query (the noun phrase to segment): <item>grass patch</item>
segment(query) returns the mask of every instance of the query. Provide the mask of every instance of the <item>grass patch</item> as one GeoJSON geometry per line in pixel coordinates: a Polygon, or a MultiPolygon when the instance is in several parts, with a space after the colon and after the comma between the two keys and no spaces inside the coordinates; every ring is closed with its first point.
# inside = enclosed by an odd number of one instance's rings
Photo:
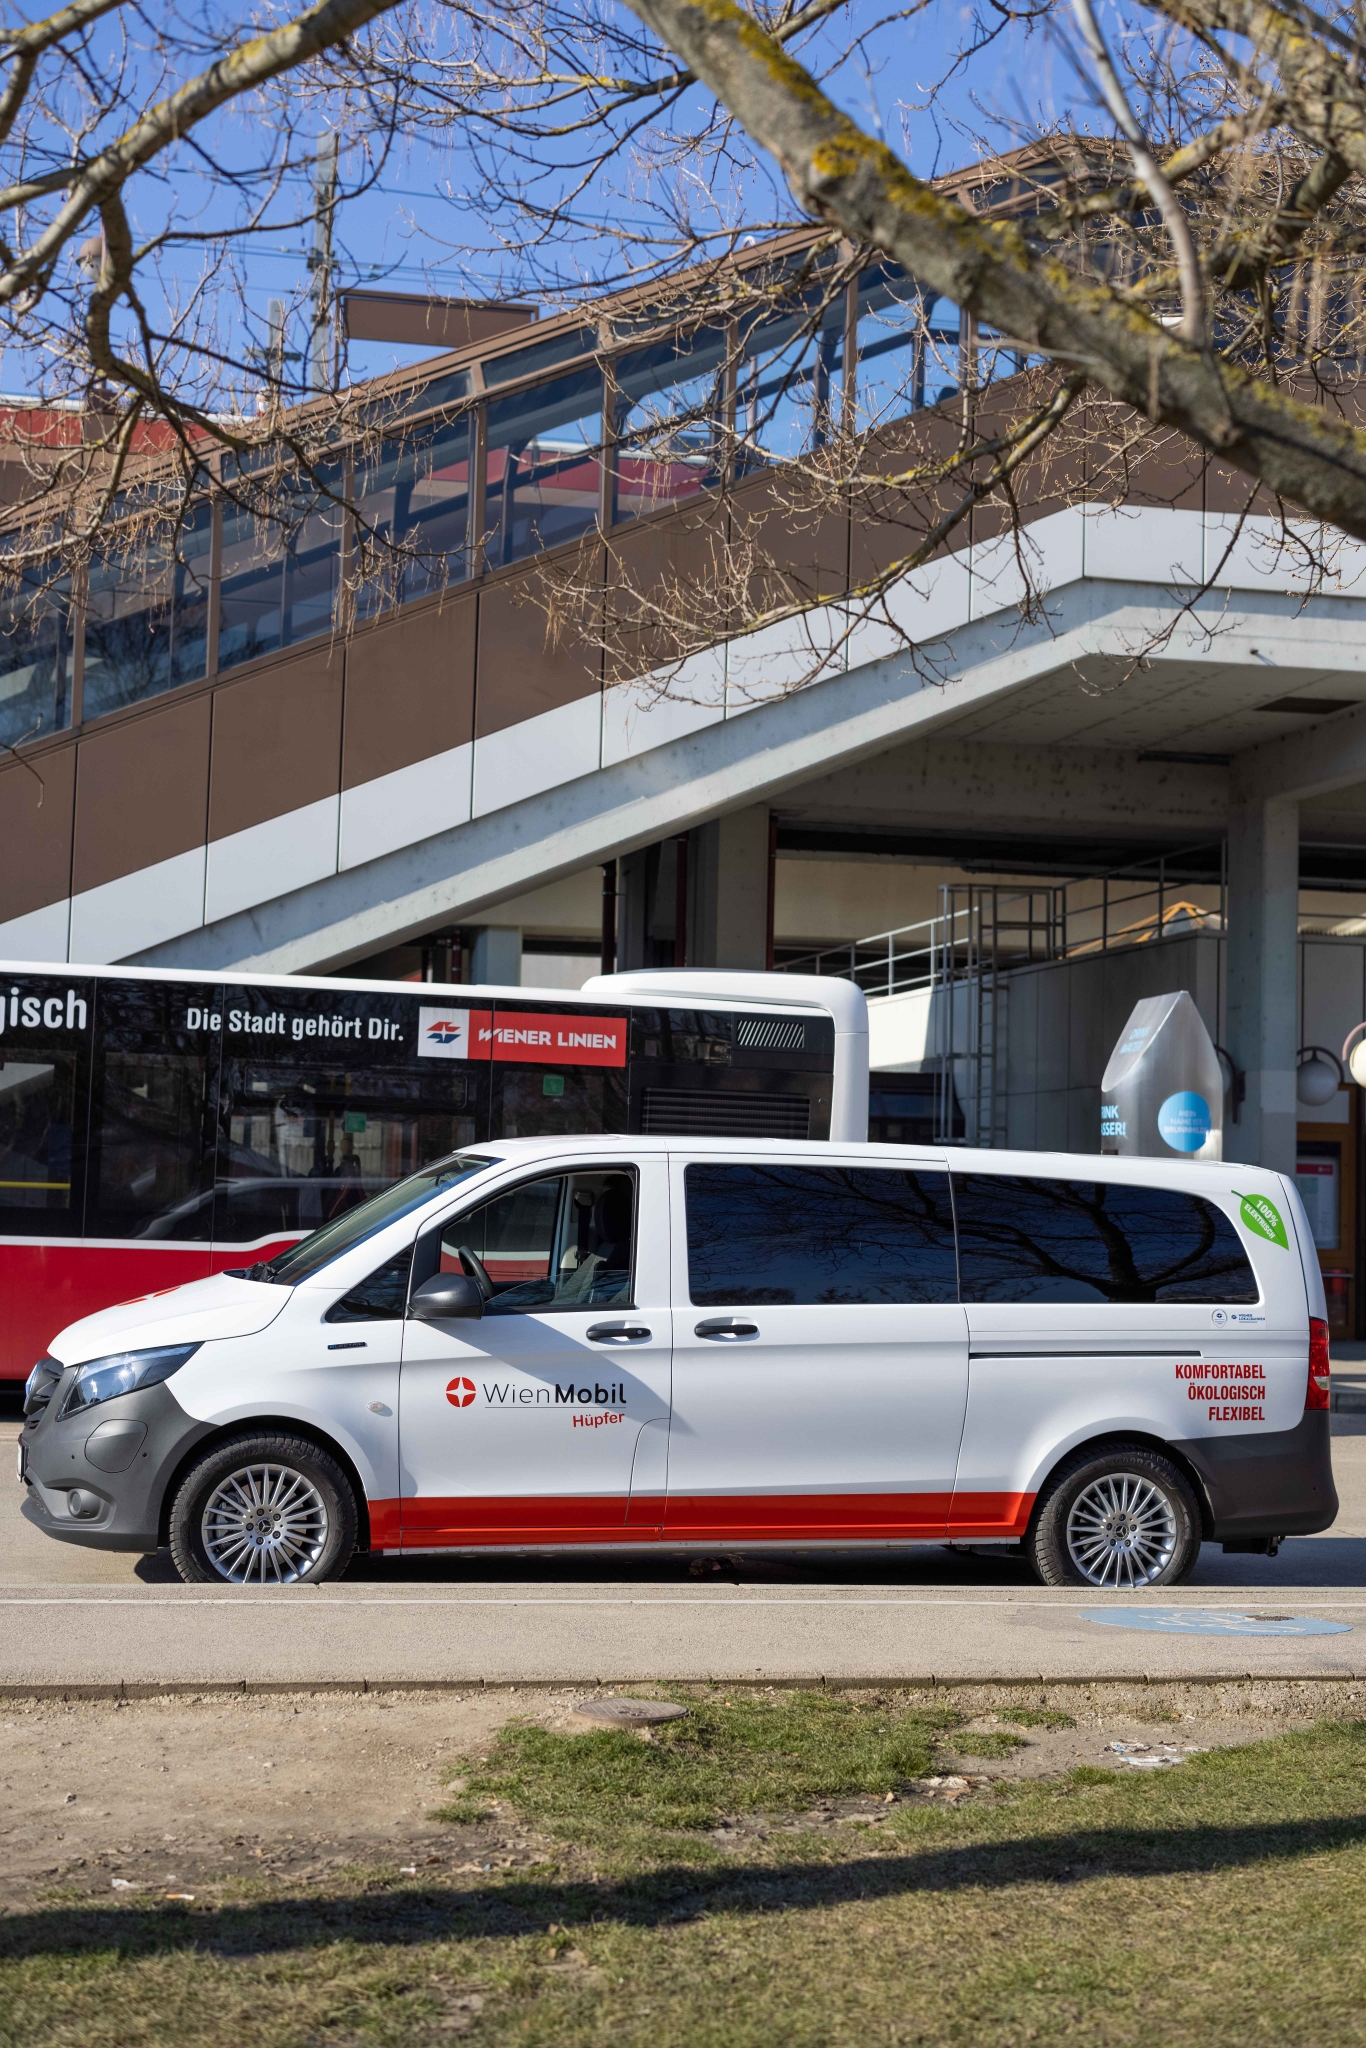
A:
{"type": "Polygon", "coordinates": [[[1023,1707],[1009,1707],[1000,1710],[998,1717],[1021,1727],[1060,1731],[1076,1727],[1075,1717],[1061,1711],[1023,1707]]]}
{"type": "Polygon", "coordinates": [[[969,1731],[951,1737],[950,1747],[957,1755],[986,1759],[1001,1759],[1026,1745],[1023,1737],[1004,1731],[969,1731]]]}
{"type": "Polygon", "coordinates": [[[824,1798],[860,1793],[884,1796],[929,1773],[936,1763],[936,1743],[962,1720],[952,1709],[878,1709],[825,1693],[799,1692],[770,1699],[750,1695],[688,1699],[688,1716],[653,1728],[647,1741],[632,1731],[604,1730],[566,1736],[539,1727],[514,1723],[501,1733],[485,1761],[460,1768],[461,1791],[435,1818],[466,1822],[489,1814],[504,1802],[535,1823],[571,1839],[596,1840],[667,1831],[702,1832],[733,1814],[801,1812],[824,1798]]]}
{"type": "MultiPolygon", "coordinates": [[[[583,1826],[550,1871],[477,1876],[464,1885],[356,1870],[302,1894],[260,1878],[249,1895],[181,1910],[150,1901],[51,1903],[0,1915],[0,2043],[5,2048],[215,2048],[237,2039],[264,2048],[427,2048],[459,2039],[476,2048],[928,2048],[1009,2048],[1074,2039],[1108,2048],[1301,2048],[1304,2042],[1366,2043],[1366,1969],[1358,1933],[1366,1906],[1366,1723],[1344,1722],[1195,1757],[1169,1773],[1122,1775],[1085,1768],[948,1807],[911,1799],[873,1828],[771,1835],[705,1861],[678,1852],[712,1803],[764,1811],[767,1786],[799,1806],[815,1784],[874,1789],[873,1762],[915,1750],[911,1717],[798,1695],[765,1703],[701,1701],[688,1748],[629,1737],[507,1734],[487,1766],[525,1816],[552,1816],[567,1838],[576,1832],[571,1800],[583,1798],[583,1826]],[[642,1855],[642,1816],[670,1819],[667,1854],[642,1855]]],[[[948,1730],[921,1728],[927,1747],[948,1730]]]]}

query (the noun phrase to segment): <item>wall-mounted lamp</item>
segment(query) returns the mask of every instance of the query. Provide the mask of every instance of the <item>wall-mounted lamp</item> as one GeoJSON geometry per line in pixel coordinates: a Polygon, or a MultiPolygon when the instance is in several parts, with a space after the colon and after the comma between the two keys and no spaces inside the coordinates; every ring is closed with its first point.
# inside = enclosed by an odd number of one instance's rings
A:
{"type": "Polygon", "coordinates": [[[1230,1122],[1237,1124],[1240,1120],[1240,1110],[1246,1094],[1246,1081],[1245,1072],[1237,1066],[1229,1052],[1217,1043],[1214,1048],[1225,1072],[1225,1095],[1228,1101],[1230,1122]]]}
{"type": "Polygon", "coordinates": [[[1301,1047],[1297,1053],[1296,1092],[1298,1101],[1307,1106],[1322,1107],[1335,1096],[1346,1077],[1340,1059],[1330,1050],[1319,1045],[1301,1047]]]}
{"type": "Polygon", "coordinates": [[[1352,1080],[1360,1086],[1366,1086],[1366,1021],[1354,1027],[1344,1040],[1341,1057],[1352,1080]]]}

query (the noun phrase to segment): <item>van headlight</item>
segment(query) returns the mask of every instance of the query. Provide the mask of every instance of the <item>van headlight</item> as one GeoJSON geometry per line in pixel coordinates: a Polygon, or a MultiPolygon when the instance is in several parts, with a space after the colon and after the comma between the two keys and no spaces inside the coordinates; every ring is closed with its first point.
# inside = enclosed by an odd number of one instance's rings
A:
{"type": "Polygon", "coordinates": [[[62,1417],[96,1405],[114,1397],[160,1383],[178,1371],[200,1347],[199,1342],[116,1353],[89,1361],[81,1366],[62,1406],[62,1417]]]}

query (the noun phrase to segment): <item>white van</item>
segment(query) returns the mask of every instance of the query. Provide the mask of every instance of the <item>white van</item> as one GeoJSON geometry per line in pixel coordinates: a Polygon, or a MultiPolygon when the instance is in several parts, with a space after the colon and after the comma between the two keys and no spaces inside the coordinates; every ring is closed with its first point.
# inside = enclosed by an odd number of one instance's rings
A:
{"type": "Polygon", "coordinates": [[[1303,1210],[1289,1179],[1247,1166],[746,1139],[592,1136],[500,1141],[423,1169],[262,1264],[182,1286],[71,1323],[29,1377],[19,1455],[27,1518],[61,1540],[145,1552],[167,1543],[185,1580],[275,1583],[336,1578],[358,1549],[381,1552],[1016,1543],[1044,1583],[1128,1589],[1181,1582],[1205,1540],[1273,1555],[1284,1536],[1325,1530],[1337,1513],[1329,1450],[1327,1326],[1317,1262],[1303,1210]]]}

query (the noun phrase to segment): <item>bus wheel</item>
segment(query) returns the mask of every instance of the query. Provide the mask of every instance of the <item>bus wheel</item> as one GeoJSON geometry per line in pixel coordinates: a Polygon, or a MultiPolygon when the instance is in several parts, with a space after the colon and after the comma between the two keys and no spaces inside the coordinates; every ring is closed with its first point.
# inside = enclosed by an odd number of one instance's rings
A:
{"type": "Polygon", "coordinates": [[[338,1577],[349,1563],[357,1544],[357,1508],[351,1483],[336,1460],[309,1441],[275,1433],[244,1434],[217,1446],[189,1470],[177,1493],[170,1517],[170,1543],[175,1564],[184,1581],[274,1584],[321,1581],[338,1577]]]}
{"type": "Polygon", "coordinates": [[[1098,1451],[1080,1450],[1056,1472],[1038,1504],[1024,1549],[1040,1583],[1123,1591],[1184,1582],[1195,1565],[1202,1539],[1200,1514],[1188,1480],[1173,1462],[1143,1445],[1118,1445],[1098,1451]]]}

